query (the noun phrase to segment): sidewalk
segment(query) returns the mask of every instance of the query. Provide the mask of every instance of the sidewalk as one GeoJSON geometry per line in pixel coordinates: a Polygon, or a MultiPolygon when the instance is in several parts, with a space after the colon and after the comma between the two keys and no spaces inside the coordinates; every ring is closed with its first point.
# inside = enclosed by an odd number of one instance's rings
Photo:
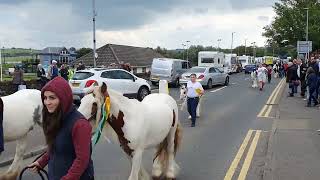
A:
{"type": "Polygon", "coordinates": [[[315,107],[309,108],[305,106],[307,102],[297,94],[296,97],[287,97],[288,93],[288,84],[282,95],[282,97],[279,103],[278,116],[273,123],[272,134],[269,141],[268,159],[267,164],[266,173],[264,179],[281,180],[316,180],[320,179],[320,134],[315,131],[320,128],[320,111],[319,107],[315,107]]]}

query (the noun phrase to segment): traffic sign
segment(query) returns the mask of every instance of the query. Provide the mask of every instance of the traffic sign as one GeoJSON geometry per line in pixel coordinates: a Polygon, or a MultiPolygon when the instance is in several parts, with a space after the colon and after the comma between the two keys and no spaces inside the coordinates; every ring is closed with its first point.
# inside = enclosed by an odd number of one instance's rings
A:
{"type": "Polygon", "coordinates": [[[307,53],[312,51],[312,41],[297,41],[297,48],[298,54],[300,54],[307,53]]]}

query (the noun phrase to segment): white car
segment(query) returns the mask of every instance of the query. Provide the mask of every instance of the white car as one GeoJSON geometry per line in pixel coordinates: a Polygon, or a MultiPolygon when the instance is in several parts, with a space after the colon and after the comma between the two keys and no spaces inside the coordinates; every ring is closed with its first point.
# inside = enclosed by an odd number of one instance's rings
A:
{"type": "Polygon", "coordinates": [[[108,88],[112,89],[121,93],[125,96],[133,98],[136,98],[141,101],[146,96],[150,94],[151,90],[150,86],[146,80],[138,77],[131,73],[125,70],[119,69],[92,68],[94,69],[77,71],[69,82],[73,93],[74,100],[80,100],[85,94],[85,88],[90,87],[94,82],[101,86],[104,81],[107,84],[108,88]]]}

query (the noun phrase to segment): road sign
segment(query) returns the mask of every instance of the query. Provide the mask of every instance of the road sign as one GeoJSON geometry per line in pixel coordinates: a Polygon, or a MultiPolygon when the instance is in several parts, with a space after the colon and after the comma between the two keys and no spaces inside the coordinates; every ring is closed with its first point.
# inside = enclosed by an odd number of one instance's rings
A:
{"type": "Polygon", "coordinates": [[[297,48],[298,54],[300,54],[307,53],[312,51],[312,41],[297,41],[297,48]],[[308,46],[309,43],[309,48],[308,46]]]}

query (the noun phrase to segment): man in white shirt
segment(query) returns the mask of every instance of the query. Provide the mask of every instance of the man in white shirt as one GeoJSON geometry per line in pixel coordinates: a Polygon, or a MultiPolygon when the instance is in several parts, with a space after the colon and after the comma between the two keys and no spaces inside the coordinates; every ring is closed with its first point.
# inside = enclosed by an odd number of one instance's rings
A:
{"type": "Polygon", "coordinates": [[[196,112],[199,101],[199,97],[203,95],[204,94],[204,90],[202,86],[199,82],[196,81],[196,74],[191,74],[190,77],[191,79],[192,80],[187,83],[187,101],[188,111],[191,116],[192,123],[191,127],[195,127],[196,117],[196,112]]]}

